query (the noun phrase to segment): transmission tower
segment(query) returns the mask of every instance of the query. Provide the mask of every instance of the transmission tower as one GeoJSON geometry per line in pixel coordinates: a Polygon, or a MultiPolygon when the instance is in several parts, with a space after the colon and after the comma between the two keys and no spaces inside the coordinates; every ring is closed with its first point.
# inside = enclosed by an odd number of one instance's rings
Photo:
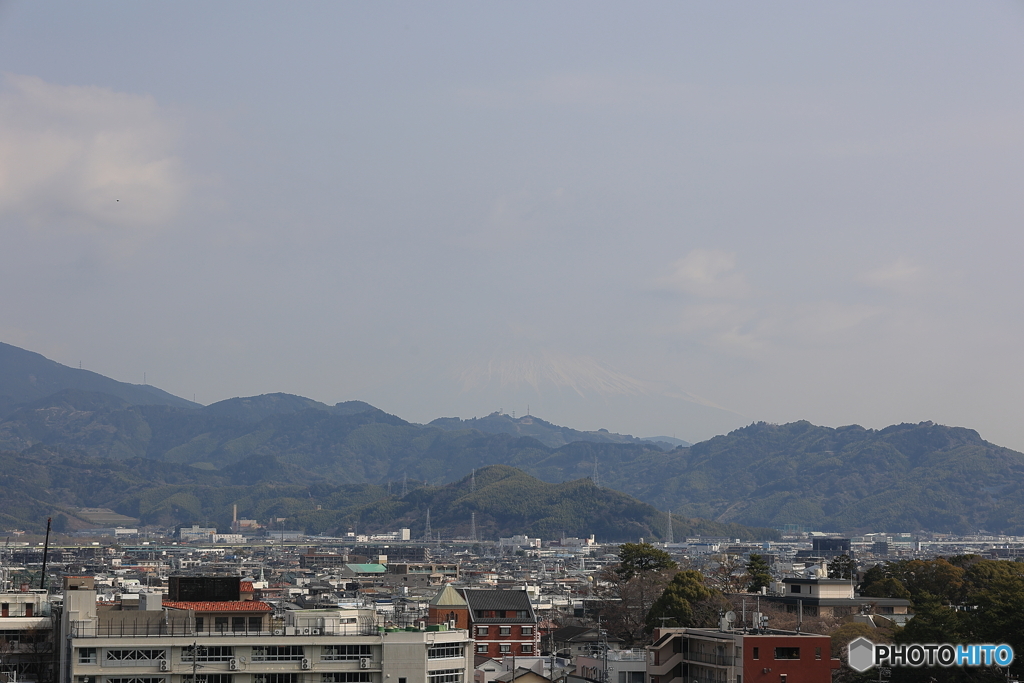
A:
{"type": "Polygon", "coordinates": [[[666,537],[666,543],[670,544],[674,543],[673,528],[672,515],[671,510],[668,510],[667,515],[667,523],[668,525],[666,537]]]}
{"type": "Polygon", "coordinates": [[[428,506],[426,513],[425,527],[424,536],[424,540],[429,543],[432,539],[431,527],[430,520],[430,509],[428,506]]]}
{"type": "Polygon", "coordinates": [[[475,481],[475,467],[472,471],[471,476],[471,492],[475,493],[476,482],[475,481]]]}
{"type": "Polygon", "coordinates": [[[475,518],[475,511],[471,515],[471,526],[470,539],[475,542],[477,541],[475,518]]]}

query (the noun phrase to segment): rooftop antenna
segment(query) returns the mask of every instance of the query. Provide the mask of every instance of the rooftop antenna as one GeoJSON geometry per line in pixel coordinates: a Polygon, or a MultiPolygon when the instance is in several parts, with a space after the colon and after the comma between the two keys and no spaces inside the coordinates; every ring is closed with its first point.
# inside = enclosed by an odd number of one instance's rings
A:
{"type": "Polygon", "coordinates": [[[428,507],[426,511],[426,515],[424,537],[425,541],[428,542],[430,541],[432,537],[430,519],[430,508],[428,507]]]}
{"type": "Polygon", "coordinates": [[[670,508],[667,513],[667,526],[668,524],[666,539],[667,544],[674,544],[672,514],[670,508]]]}

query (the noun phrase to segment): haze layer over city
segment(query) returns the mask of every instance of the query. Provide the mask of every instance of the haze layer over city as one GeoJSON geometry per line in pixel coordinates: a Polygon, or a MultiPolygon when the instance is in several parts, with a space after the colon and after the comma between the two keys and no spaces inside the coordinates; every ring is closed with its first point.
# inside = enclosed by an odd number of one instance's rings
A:
{"type": "Polygon", "coordinates": [[[1024,427],[1018,417],[1024,387],[1020,184],[1024,137],[1024,11],[1019,3],[655,3],[637,7],[611,3],[495,4],[1,2],[0,12],[0,280],[0,340],[128,383],[153,385],[203,405],[234,397],[286,391],[327,403],[359,399],[410,421],[528,411],[563,426],[698,441],[756,421],[869,426],[926,421],[975,429],[989,442],[1024,450],[1024,427]]]}

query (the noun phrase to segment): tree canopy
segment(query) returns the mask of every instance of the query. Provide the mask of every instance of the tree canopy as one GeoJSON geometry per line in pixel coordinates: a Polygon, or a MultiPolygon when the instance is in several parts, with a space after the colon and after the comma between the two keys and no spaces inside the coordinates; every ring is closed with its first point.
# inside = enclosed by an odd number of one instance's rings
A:
{"type": "Polygon", "coordinates": [[[677,568],[677,563],[664,551],[655,547],[649,543],[625,543],[619,547],[620,566],[617,571],[621,577],[627,581],[634,576],[641,573],[677,568]]]}
{"type": "Polygon", "coordinates": [[[761,588],[769,586],[772,578],[769,565],[761,555],[757,554],[751,554],[746,567],[747,574],[750,581],[747,588],[748,592],[760,592],[761,588]]]}
{"type": "Polygon", "coordinates": [[[712,625],[725,600],[720,592],[706,585],[704,577],[699,571],[687,570],[678,572],[659,597],[653,604],[646,618],[646,631],[649,632],[663,625],[669,627],[683,627],[712,625]]]}

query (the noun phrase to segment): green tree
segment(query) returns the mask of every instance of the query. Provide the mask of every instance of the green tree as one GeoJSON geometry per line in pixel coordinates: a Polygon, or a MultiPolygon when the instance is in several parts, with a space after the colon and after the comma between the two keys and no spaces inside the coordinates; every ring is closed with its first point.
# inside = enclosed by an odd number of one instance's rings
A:
{"type": "Polygon", "coordinates": [[[725,602],[720,592],[706,585],[704,577],[698,570],[679,571],[652,606],[646,617],[646,631],[650,632],[663,624],[669,627],[687,627],[712,625],[725,602]]]}
{"type": "Polygon", "coordinates": [[[769,586],[772,578],[769,565],[761,555],[757,554],[751,554],[746,567],[747,574],[750,581],[747,588],[747,592],[760,592],[761,589],[769,586]]]}
{"type": "Polygon", "coordinates": [[[911,595],[909,591],[901,582],[894,578],[890,577],[885,577],[868,585],[861,591],[861,595],[866,597],[911,599],[911,595]]]}
{"type": "Polygon", "coordinates": [[[828,577],[834,579],[852,579],[853,575],[856,570],[856,565],[850,555],[842,554],[835,557],[828,565],[828,577]]]}
{"type": "Polygon", "coordinates": [[[619,554],[620,564],[616,571],[623,579],[627,581],[637,574],[660,571],[668,569],[676,569],[677,565],[665,551],[659,549],[648,543],[625,543],[619,547],[619,554]]]}

